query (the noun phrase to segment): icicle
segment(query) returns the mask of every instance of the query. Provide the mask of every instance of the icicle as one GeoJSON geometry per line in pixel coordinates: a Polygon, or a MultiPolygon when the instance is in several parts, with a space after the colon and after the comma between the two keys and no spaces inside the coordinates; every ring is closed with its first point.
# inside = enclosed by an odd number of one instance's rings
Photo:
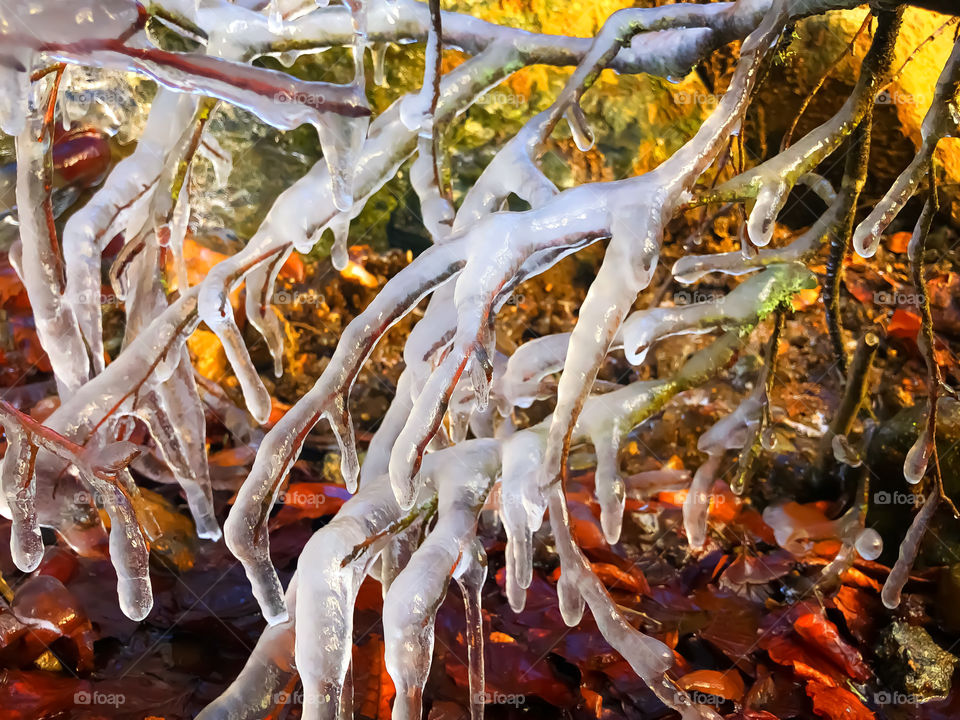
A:
{"type": "Polygon", "coordinates": [[[570,333],[562,333],[537,338],[524,343],[510,356],[505,373],[500,381],[494,384],[493,394],[499,399],[499,412],[507,417],[515,406],[525,408],[530,407],[534,401],[546,397],[540,386],[545,377],[562,369],[570,339],[570,333]]]}
{"type": "Polygon", "coordinates": [[[500,509],[507,540],[505,556],[506,566],[506,587],[508,599],[513,610],[518,613],[522,611],[533,574],[533,530],[540,526],[546,503],[537,485],[538,472],[542,462],[544,436],[542,432],[532,429],[516,433],[504,442],[501,482],[500,509]]]}
{"type": "Polygon", "coordinates": [[[845,464],[851,467],[858,467],[862,464],[862,460],[855,448],[852,447],[846,435],[842,434],[836,434],[831,440],[831,447],[835,460],[839,463],[845,464]]]}
{"type": "Polygon", "coordinates": [[[301,556],[300,567],[311,567],[311,572],[301,575],[297,592],[299,610],[296,625],[296,664],[304,684],[304,720],[330,719],[337,718],[339,703],[351,657],[354,607],[358,591],[373,559],[389,538],[384,538],[382,542],[370,544],[370,539],[382,534],[401,516],[386,475],[382,475],[368,483],[344,505],[331,522],[316,533],[306,545],[301,556]]]}
{"type": "MultiPolygon", "coordinates": [[[[64,227],[62,241],[66,280],[64,301],[75,313],[83,338],[88,346],[94,375],[102,372],[104,367],[101,308],[101,269],[102,251],[117,234],[122,232],[128,241],[140,234],[147,219],[157,181],[162,173],[166,160],[173,152],[196,110],[197,98],[179,95],[161,87],[154,98],[146,125],[133,153],[119,162],[110,173],[103,185],[84,206],[71,215],[64,227]]],[[[186,287],[186,277],[178,269],[178,283],[181,279],[186,287]]],[[[184,197],[184,212],[188,202],[184,197]]]]}
{"type": "Polygon", "coordinates": [[[198,155],[205,158],[210,164],[214,173],[214,190],[221,190],[226,187],[233,169],[233,157],[210,132],[204,134],[203,140],[197,150],[198,155]]]}
{"type": "Polygon", "coordinates": [[[16,176],[16,191],[21,247],[20,269],[32,310],[38,336],[53,368],[61,398],[70,397],[89,377],[88,355],[72,308],[62,302],[63,284],[63,261],[58,241],[47,221],[45,209],[50,201],[47,159],[52,137],[52,128],[45,128],[43,108],[46,95],[42,89],[48,83],[38,82],[33,90],[27,124],[15,141],[17,159],[16,176]]]}
{"type": "Polygon", "coordinates": [[[434,625],[437,608],[445,595],[450,578],[461,557],[472,545],[476,529],[477,515],[484,503],[500,460],[496,440],[475,440],[428,456],[434,463],[424,471],[443,479],[439,486],[437,523],[392,585],[384,602],[383,622],[386,667],[398,691],[393,711],[394,720],[419,720],[422,713],[422,692],[430,669],[434,642],[434,625]]]}
{"type": "Polygon", "coordinates": [[[336,208],[342,211],[348,211],[353,207],[354,201],[353,189],[355,172],[369,124],[369,117],[350,117],[333,113],[324,113],[319,115],[315,123],[325,161],[329,170],[334,204],[336,208]]]}
{"type": "Polygon", "coordinates": [[[566,111],[564,115],[569,127],[574,143],[581,152],[588,152],[593,146],[595,141],[593,132],[589,125],[582,109],[579,104],[573,103],[566,111]]]}
{"type": "Polygon", "coordinates": [[[245,306],[247,317],[264,339],[272,357],[274,374],[278,378],[283,375],[284,344],[284,330],[277,312],[272,303],[277,276],[280,270],[293,251],[289,249],[266,263],[255,268],[247,277],[245,306]]]}
{"type": "Polygon", "coordinates": [[[601,525],[605,539],[612,545],[618,541],[621,533],[625,503],[625,486],[619,471],[619,458],[620,432],[614,432],[592,437],[596,452],[597,462],[595,477],[596,493],[600,505],[601,525]]]}
{"type": "Polygon", "coordinates": [[[883,542],[882,538],[877,531],[871,528],[866,528],[857,535],[855,542],[855,548],[857,552],[864,560],[873,561],[881,556],[883,549],[883,542]]]}
{"type": "Polygon", "coordinates": [[[38,449],[30,440],[27,434],[10,422],[4,425],[7,445],[0,469],[0,485],[8,507],[12,521],[10,544],[12,558],[17,567],[24,572],[33,572],[43,558],[44,546],[38,523],[36,504],[36,481],[35,466],[38,449]]]}
{"type": "Polygon", "coordinates": [[[756,247],[763,247],[769,244],[774,232],[778,214],[785,204],[790,188],[788,184],[782,181],[773,181],[763,185],[758,193],[748,219],[747,228],[749,239],[756,247]]]}
{"type": "Polygon", "coordinates": [[[137,409],[137,414],[146,422],[157,447],[174,476],[183,489],[194,520],[199,537],[215,541],[222,537],[213,504],[212,489],[207,462],[205,435],[206,429],[205,414],[199,398],[188,351],[183,347],[178,354],[179,363],[173,376],[147,393],[137,409]]]}
{"type": "Polygon", "coordinates": [[[723,458],[723,452],[718,450],[709,453],[707,459],[697,470],[683,505],[683,515],[684,525],[689,544],[693,549],[702,549],[706,541],[707,522],[711,490],[723,458]]]}
{"type": "Polygon", "coordinates": [[[100,499],[110,519],[111,527],[109,535],[109,556],[117,574],[117,590],[120,607],[124,614],[131,619],[137,621],[144,619],[152,608],[153,602],[149,569],[149,550],[139,526],[133,507],[121,490],[103,481],[88,476],[87,480],[100,499]]]}
{"type": "Polygon", "coordinates": [[[487,574],[487,559],[483,546],[478,539],[474,539],[469,548],[464,554],[454,575],[460,587],[464,602],[469,676],[470,714],[471,720],[482,720],[484,712],[484,696],[485,690],[483,644],[484,637],[481,604],[481,593],[487,574]]]}
{"type": "Polygon", "coordinates": [[[330,258],[334,269],[341,271],[347,267],[349,261],[348,246],[350,215],[346,212],[340,212],[332,218],[327,226],[332,231],[334,238],[330,258]]]}
{"type": "Polygon", "coordinates": [[[354,40],[352,50],[355,68],[354,84],[362,91],[364,87],[364,49],[367,43],[367,28],[368,0],[345,0],[350,9],[354,36],[354,40]]]}
{"type": "Polygon", "coordinates": [[[568,515],[562,491],[558,486],[550,490],[549,500],[551,523],[561,564],[561,575],[558,590],[564,620],[569,624],[577,615],[577,596],[589,603],[594,617],[603,636],[611,646],[621,654],[635,672],[651,687],[658,687],[662,676],[673,664],[672,652],[662,643],[639,632],[629,624],[617,610],[603,585],[592,570],[571,536],[568,515]]]}
{"type": "Polygon", "coordinates": [[[568,627],[574,627],[580,623],[585,609],[585,600],[578,590],[576,580],[568,574],[564,573],[561,568],[561,574],[557,584],[557,588],[559,607],[563,620],[568,627]]]}
{"type": "Polygon", "coordinates": [[[337,441],[341,456],[340,468],[342,477],[349,492],[353,493],[357,491],[360,469],[360,464],[357,452],[353,423],[345,398],[342,402],[343,406],[332,412],[325,414],[337,441]]]}
{"type": "Polygon", "coordinates": [[[268,29],[273,33],[278,34],[282,32],[284,21],[280,6],[279,0],[269,0],[266,10],[268,21],[268,29]]]}
{"type": "Polygon", "coordinates": [[[412,400],[410,389],[413,377],[409,367],[400,376],[397,383],[395,396],[368,445],[366,454],[361,468],[360,485],[364,486],[366,482],[387,473],[391,449],[410,411],[412,400]]]}
{"type": "Polygon", "coordinates": [[[908,483],[915,485],[921,481],[926,473],[929,461],[932,454],[932,446],[927,440],[927,423],[925,422],[921,428],[918,439],[911,447],[906,456],[903,469],[904,476],[908,483]]]}
{"type": "MultiPolygon", "coordinates": [[[[30,90],[30,77],[29,70],[33,64],[33,53],[25,49],[20,49],[0,57],[0,130],[11,136],[18,136],[25,129],[27,101],[30,90]]],[[[0,15],[1,22],[4,15],[0,15]]]]}
{"type": "Polygon", "coordinates": [[[231,313],[227,315],[211,326],[209,318],[204,319],[221,341],[226,356],[239,382],[249,412],[258,423],[263,424],[268,421],[272,407],[272,401],[252,362],[242,336],[231,313]]]}
{"type": "Polygon", "coordinates": [[[485,410],[489,404],[490,386],[490,380],[493,370],[487,351],[482,344],[478,343],[475,348],[474,353],[469,362],[470,370],[471,384],[476,400],[477,409],[481,411],[485,410]]]}
{"type": "Polygon", "coordinates": [[[902,590],[907,581],[922,540],[937,507],[939,499],[938,490],[933,490],[925,499],[923,506],[914,518],[900,546],[899,555],[884,584],[881,593],[881,598],[885,608],[894,609],[900,604],[902,590]]]}
{"type": "Polygon", "coordinates": [[[385,58],[389,43],[376,43],[370,44],[373,68],[373,77],[374,83],[378,86],[383,87],[387,86],[385,71],[385,58]]]}

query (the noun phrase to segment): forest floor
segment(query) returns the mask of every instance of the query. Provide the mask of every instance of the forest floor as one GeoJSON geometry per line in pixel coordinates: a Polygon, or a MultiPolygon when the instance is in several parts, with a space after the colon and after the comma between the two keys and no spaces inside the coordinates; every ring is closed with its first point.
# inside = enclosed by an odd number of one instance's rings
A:
{"type": "MultiPolygon", "coordinates": [[[[844,273],[844,324],[850,344],[870,329],[884,337],[868,382],[868,406],[878,425],[864,464],[871,480],[867,526],[879,530],[886,547],[877,562],[858,561],[836,579],[823,578],[823,569],[840,548],[834,520],[852,503],[854,481],[844,475],[819,484],[809,481],[821,435],[840,401],[843,384],[825,328],[819,290],[804,293],[787,319],[776,362],[771,404],[772,434],[754,467],[748,494],[736,497],[726,484],[738,465],[733,452],[711,494],[709,544],[691,553],[682,526],[683,483],[702,461],[696,440],[711,424],[734,409],[753,383],[770,330],[761,326],[733,364],[706,386],[686,393],[630,435],[620,454],[630,488],[622,540],[613,547],[605,543],[593,494],[591,448],[574,448],[567,492],[576,539],[628,618],[675,649],[678,684],[728,718],[769,719],[953,718],[960,714],[960,693],[952,678],[960,649],[960,524],[939,510],[898,610],[885,610],[878,594],[921,495],[905,485],[901,468],[925,395],[925,370],[915,342],[919,319],[906,263],[906,237],[901,233],[888,237],[871,263],[849,260],[844,273]],[[641,487],[648,471],[677,480],[675,488],[641,487]],[[775,529],[763,520],[768,507],[782,508],[775,529]]],[[[0,570],[7,603],[0,607],[0,719],[193,718],[237,675],[264,625],[240,566],[222,544],[197,540],[177,486],[138,476],[163,530],[151,548],[155,609],[138,625],[119,613],[107,557],[77,557],[52,537],[42,566],[29,577],[15,570],[8,552],[9,522],[0,522],[0,570]]],[[[556,602],[557,560],[545,533],[537,534],[535,575],[523,613],[511,612],[504,592],[504,536],[489,511],[480,525],[490,564],[483,595],[487,691],[489,718],[653,718],[671,715],[602,638],[589,612],[577,628],[564,625],[556,602]]],[[[288,262],[275,301],[288,326],[288,348],[283,379],[265,378],[275,399],[274,420],[309,387],[325,366],[343,327],[410,258],[409,253],[353,247],[349,269],[337,274],[327,262],[288,262]]],[[[286,582],[306,541],[345,502],[332,435],[322,424],[312,434],[271,521],[271,551],[286,582]]],[[[507,353],[531,337],[570,330],[603,250],[595,246],[521,286],[500,315],[497,344],[507,353]]],[[[0,267],[0,321],[5,395],[39,418],[50,412],[50,376],[32,329],[25,293],[9,266],[0,267]]],[[[467,670],[462,598],[452,588],[438,615],[436,652],[425,699],[431,720],[468,718],[467,670]]],[[[388,718],[393,689],[383,665],[380,587],[368,578],[357,603],[353,673],[356,718],[388,718]]],[[[960,381],[960,277],[945,266],[957,237],[945,227],[932,237],[929,275],[939,360],[948,384],[960,381]]],[[[221,407],[208,413],[210,460],[221,518],[249,468],[260,432],[240,413],[224,418],[221,407]]],[[[402,363],[402,344],[420,310],[391,330],[363,371],[352,396],[360,442],[368,440],[392,397],[402,363]]],[[[696,247],[675,232],[654,282],[636,306],[710,301],[737,283],[721,279],[691,288],[672,282],[668,269],[679,254],[730,248],[720,219],[707,246],[696,247]]],[[[669,374],[709,337],[664,340],[639,369],[614,354],[602,370],[600,388],[669,374]]],[[[960,498],[960,408],[948,399],[941,423],[940,456],[948,492],[960,498]]],[[[201,373],[239,403],[239,394],[212,335],[201,330],[190,342],[201,373]]],[[[547,400],[515,415],[518,426],[541,420],[553,409],[547,400]]],[[[190,269],[199,273],[216,255],[193,247],[190,269]]],[[[296,688],[289,704],[278,717],[299,718],[296,688]]],[[[249,333],[256,360],[267,368],[266,350],[249,333]]]]}

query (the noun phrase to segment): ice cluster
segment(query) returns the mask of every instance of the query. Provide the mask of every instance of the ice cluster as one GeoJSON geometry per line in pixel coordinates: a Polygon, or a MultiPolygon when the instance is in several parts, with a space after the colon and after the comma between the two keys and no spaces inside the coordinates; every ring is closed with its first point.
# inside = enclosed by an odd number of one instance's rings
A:
{"type": "MultiPolygon", "coordinates": [[[[637,484],[669,486],[679,480],[666,471],[643,478],[622,478],[617,453],[627,434],[681,392],[701,384],[731,360],[754,328],[816,282],[804,263],[845,215],[845,198],[812,173],[863,122],[883,86],[884,32],[879,30],[858,86],[835,116],[777,156],[702,195],[698,183],[739,128],[766,65],[792,18],[858,5],[860,0],[749,0],[620,10],[590,39],[533,33],[503,27],[412,0],[349,0],[337,6],[314,0],[162,0],[141,5],[129,0],[31,0],[0,5],[0,130],[16,137],[19,239],[9,254],[27,290],[41,341],[53,367],[61,405],[41,424],[0,402],[7,444],[0,480],[0,512],[13,519],[12,557],[24,572],[36,568],[44,552],[39,527],[50,526],[75,548],[89,547],[102,530],[96,507],[107,511],[121,608],[130,618],[143,619],[153,605],[147,566],[151,524],[130,471],[138,462],[133,418],[144,425],[186,497],[201,538],[220,539],[207,463],[203,401],[185,341],[202,322],[220,339],[253,420],[266,423],[272,403],[235,320],[230,294],[245,285],[246,317],[267,343],[277,376],[283,373],[284,334],[270,300],[280,267],[293,252],[309,252],[327,228],[333,231],[332,265],[346,266],[349,222],[406,161],[433,245],[397,274],[344,330],[327,367],[306,394],[265,434],[221,534],[242,565],[269,625],[237,681],[200,716],[205,720],[261,717],[280,690],[299,674],[307,720],[349,713],[353,606],[364,577],[374,575],[383,584],[386,667],[397,688],[394,718],[418,718],[432,658],[436,612],[453,579],[465,598],[473,718],[483,714],[483,636],[479,597],[487,565],[476,527],[485,506],[500,515],[506,534],[506,588],[511,608],[522,610],[533,573],[533,538],[547,515],[561,569],[558,591],[563,620],[574,626],[588,606],[606,640],[664,701],[687,718],[710,717],[711,709],[694,705],[671,681],[672,652],[624,618],[572,538],[563,480],[571,445],[586,442],[595,447],[602,531],[611,544],[620,537],[626,494],[637,484]],[[538,166],[545,142],[562,119],[583,151],[594,143],[579,100],[604,68],[669,77],[684,74],[716,48],[741,39],[740,57],[727,92],[694,136],[663,164],[638,177],[559,190],[538,166]],[[225,175],[231,162],[205,127],[219,104],[233,104],[279,130],[315,126],[324,158],[279,195],[250,241],[191,287],[182,249],[191,209],[186,184],[193,157],[206,154],[225,175]],[[73,85],[98,82],[120,98],[129,73],[146,76],[159,87],[137,144],[56,237],[49,183],[50,107],[77,117],[86,108],[61,98],[73,85]],[[498,151],[456,207],[437,181],[438,130],[511,73],[535,62],[576,68],[555,101],[498,151]],[[672,270],[676,280],[690,284],[711,273],[752,274],[718,303],[630,311],[655,274],[667,222],[686,206],[718,200],[747,203],[744,252],[683,258],[672,270]],[[268,517],[310,430],[323,419],[340,446],[341,472],[352,499],[308,542],[293,581],[284,590],[270,559],[268,517]],[[497,352],[495,318],[518,285],[597,241],[609,241],[572,333],[530,340],[508,358],[497,352]],[[348,404],[351,388],[378,340],[426,297],[427,311],[405,342],[403,377],[382,424],[361,463],[348,404]],[[637,366],[657,341],[680,334],[717,335],[670,376],[594,393],[599,368],[617,347],[637,366]],[[426,42],[423,86],[373,118],[367,103],[363,53],[372,50],[376,83],[380,83],[387,42],[426,42]],[[308,82],[251,63],[266,54],[285,60],[336,46],[352,47],[356,72],[348,84],[308,82]],[[820,222],[786,248],[770,247],[779,214],[796,183],[817,186],[832,207],[820,222]],[[127,319],[121,352],[105,364],[100,292],[105,248],[119,235],[124,243],[109,276],[127,319]],[[553,415],[535,427],[515,429],[511,410],[556,395],[553,415]],[[461,48],[469,58],[445,74],[440,63],[443,46],[461,48]],[[195,49],[173,50],[156,43],[158,23],[195,49]],[[525,212],[503,209],[510,194],[530,204],[525,212]],[[173,269],[164,279],[156,272],[166,257],[173,269]]],[[[872,256],[881,233],[918,188],[939,139],[956,134],[960,47],[944,69],[917,158],[851,237],[857,253],[872,256]]],[[[749,444],[768,400],[760,387],[700,438],[704,462],[690,480],[683,522],[692,548],[705,545],[707,501],[725,453],[749,444]]],[[[928,518],[918,517],[883,600],[894,603],[928,518]]],[[[878,541],[853,519],[842,526],[850,551],[876,558],[878,541]]],[[[908,480],[924,475],[926,445],[909,456],[908,480]]],[[[896,13],[883,11],[880,20],[895,34],[896,13]]]]}

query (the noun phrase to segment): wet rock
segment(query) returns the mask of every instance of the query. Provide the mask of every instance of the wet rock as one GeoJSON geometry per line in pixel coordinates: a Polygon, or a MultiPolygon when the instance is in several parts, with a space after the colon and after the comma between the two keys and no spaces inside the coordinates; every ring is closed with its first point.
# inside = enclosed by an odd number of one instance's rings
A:
{"type": "Polygon", "coordinates": [[[914,701],[920,703],[947,697],[951,686],[951,678],[957,662],[957,657],[938,646],[924,628],[896,621],[883,632],[876,651],[882,662],[877,664],[881,677],[889,688],[913,697],[914,701]]]}

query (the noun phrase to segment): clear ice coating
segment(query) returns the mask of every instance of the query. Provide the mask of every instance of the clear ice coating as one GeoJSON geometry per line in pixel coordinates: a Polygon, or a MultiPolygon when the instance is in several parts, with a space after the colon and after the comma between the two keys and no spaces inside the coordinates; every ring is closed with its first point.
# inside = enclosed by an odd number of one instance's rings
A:
{"type": "MultiPolygon", "coordinates": [[[[161,7],[201,41],[196,52],[174,53],[152,47],[139,29],[142,8],[129,0],[108,0],[89,7],[55,0],[0,7],[0,128],[17,137],[16,203],[20,237],[10,254],[34,307],[38,332],[54,368],[61,404],[41,427],[0,404],[8,448],[0,472],[0,509],[12,519],[12,559],[26,572],[38,566],[43,554],[41,526],[54,527],[73,547],[90,548],[102,539],[101,508],[110,518],[109,544],[123,613],[140,620],[151,610],[148,543],[153,527],[130,473],[132,416],[145,424],[157,454],[182,488],[201,537],[219,538],[207,464],[204,408],[185,340],[202,321],[219,337],[253,421],[218,396],[230,428],[260,448],[225,525],[226,543],[243,565],[269,625],[239,678],[200,718],[237,720],[270,712],[273,698],[298,677],[304,685],[304,718],[346,718],[353,709],[350,666],[354,602],[367,575],[382,582],[387,668],[398,690],[394,718],[419,718],[432,656],[436,611],[454,579],[464,602],[472,718],[481,717],[484,682],[481,590],[488,568],[476,534],[479,515],[499,515],[506,533],[506,594],[513,610],[522,610],[532,580],[534,535],[551,535],[560,561],[559,610],[571,626],[589,608],[606,640],[656,692],[688,718],[700,715],[682,695],[663,690],[673,653],[626,621],[573,539],[560,477],[571,442],[593,445],[602,534],[610,544],[620,539],[627,495],[689,485],[682,521],[692,548],[705,546],[710,493],[727,450],[741,447],[760,421],[763,397],[754,393],[699,438],[706,459],[693,476],[664,470],[623,478],[618,453],[627,434],[677,393],[696,385],[728,361],[757,322],[815,280],[801,262],[818,248],[825,217],[786,248],[770,247],[779,214],[794,183],[807,183],[831,205],[838,198],[812,170],[841,144],[858,112],[859,99],[782,155],[718,189],[751,205],[744,238],[763,250],[678,260],[673,273],[686,284],[713,272],[753,275],[718,302],[630,311],[657,271],[665,225],[695,194],[699,180],[740,128],[761,68],[790,17],[852,4],[832,0],[760,0],[629,9],[613,15],[593,40],[522,32],[447,11],[442,41],[470,58],[439,76],[441,44],[425,4],[404,0],[328,4],[306,0],[228,3],[164,2],[161,7]],[[333,233],[332,265],[347,267],[350,222],[411,157],[410,176],[433,245],[397,274],[347,327],[316,385],[266,433],[252,426],[270,419],[272,402],[234,313],[230,294],[244,286],[246,320],[265,339],[277,377],[283,373],[284,332],[270,301],[280,268],[294,250],[308,252],[327,228],[333,233]],[[581,109],[580,98],[603,68],[681,78],[715,47],[747,35],[729,90],[693,138],[661,166],[639,177],[560,190],[538,166],[548,137],[564,119],[578,148],[587,152],[597,140],[581,109]],[[229,178],[232,159],[204,129],[205,98],[233,105],[282,130],[310,123],[317,131],[324,158],[280,195],[244,248],[215,266],[197,287],[189,287],[183,245],[191,222],[190,163],[203,156],[221,184],[229,178]],[[54,83],[49,73],[31,84],[30,73],[56,61],[70,62],[58,102],[64,124],[89,116],[89,105],[71,93],[96,75],[107,88],[133,71],[160,85],[136,147],[68,221],[58,242],[47,222],[45,103],[54,83]],[[555,102],[497,151],[477,182],[453,203],[439,173],[443,127],[517,68],[537,62],[577,66],[555,102]],[[307,436],[319,420],[327,421],[340,449],[342,481],[355,496],[307,543],[295,578],[284,590],[270,559],[268,518],[307,436]],[[573,332],[540,337],[505,356],[498,349],[494,321],[520,284],[595,241],[610,241],[573,332]],[[361,463],[349,408],[351,387],[380,338],[428,296],[429,306],[403,347],[406,367],[389,408],[361,463]],[[597,374],[609,351],[620,346],[635,364],[663,337],[719,330],[727,333],[686,361],[675,377],[634,383],[598,396],[597,374]],[[422,90],[400,98],[371,122],[365,97],[364,48],[373,51],[373,83],[383,84],[388,45],[426,41],[422,90]],[[347,86],[308,82],[251,64],[265,54],[287,63],[333,46],[352,47],[355,77],[347,86]],[[122,349],[107,363],[100,317],[104,251],[117,236],[122,247],[110,275],[126,317],[122,349]],[[556,395],[554,415],[535,427],[516,430],[513,410],[556,395]],[[510,212],[505,204],[513,194],[530,204],[528,212],[510,212]],[[51,491],[49,477],[61,477],[69,493],[51,491]]],[[[942,75],[917,157],[853,237],[856,251],[872,255],[880,234],[918,189],[938,140],[956,133],[955,94],[960,54],[956,48],[942,75]]],[[[895,606],[938,498],[931,494],[912,525],[882,597],[895,606]]],[[[883,542],[875,531],[843,521],[845,548],[836,563],[879,557],[883,542]]],[[[765,514],[785,546],[800,546],[812,529],[795,527],[781,508],[765,514]]],[[[929,461],[929,444],[918,439],[903,468],[908,481],[920,481],[929,461]]],[[[832,450],[848,466],[860,461],[840,435],[832,450]]]]}

